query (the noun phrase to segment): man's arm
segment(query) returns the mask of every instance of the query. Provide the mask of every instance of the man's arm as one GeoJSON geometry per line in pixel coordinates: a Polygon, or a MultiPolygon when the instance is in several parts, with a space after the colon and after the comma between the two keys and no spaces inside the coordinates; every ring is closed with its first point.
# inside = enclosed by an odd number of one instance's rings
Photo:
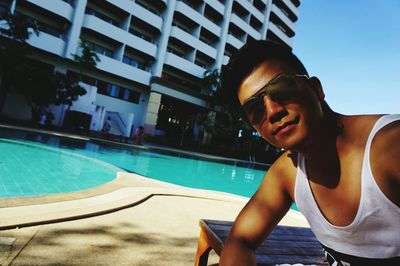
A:
{"type": "Polygon", "coordinates": [[[290,207],[292,200],[288,192],[290,174],[287,165],[291,161],[285,153],[271,166],[266,175],[259,188],[237,217],[222,251],[220,265],[255,265],[255,260],[254,251],[262,242],[280,220],[286,213],[290,207]]]}

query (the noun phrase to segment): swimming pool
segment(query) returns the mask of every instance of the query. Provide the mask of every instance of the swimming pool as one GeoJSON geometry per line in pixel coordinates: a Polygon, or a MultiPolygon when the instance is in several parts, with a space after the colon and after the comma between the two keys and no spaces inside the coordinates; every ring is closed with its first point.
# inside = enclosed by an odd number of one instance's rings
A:
{"type": "Polygon", "coordinates": [[[85,189],[103,184],[115,178],[117,171],[122,170],[142,175],[151,178],[183,186],[226,192],[249,197],[255,192],[263,177],[266,169],[255,169],[253,165],[241,165],[236,162],[226,162],[206,161],[184,155],[172,155],[137,149],[107,146],[102,145],[89,141],[82,141],[35,133],[0,128],[0,138],[4,138],[1,143],[12,143],[14,147],[4,145],[0,148],[3,155],[0,159],[0,186],[7,187],[8,191],[14,191],[14,194],[7,194],[0,188],[0,197],[14,197],[60,193],[85,189]],[[31,182],[27,182],[15,173],[22,171],[29,171],[40,165],[38,171],[30,177],[31,182]],[[14,164],[7,160],[9,154],[20,154],[24,159],[18,158],[20,163],[14,164]],[[36,183],[38,172],[45,173],[46,177],[43,182],[36,183]],[[75,169],[83,169],[76,178],[68,179],[71,172],[80,172],[75,169]],[[23,149],[28,149],[34,149],[24,157],[23,149]],[[44,188],[39,189],[28,188],[33,185],[44,188]],[[87,185],[81,186],[82,180],[87,180],[87,185]],[[58,158],[55,154],[63,154],[58,158]],[[24,195],[21,191],[28,191],[24,195]],[[46,158],[42,162],[40,158],[46,158]]]}
{"type": "Polygon", "coordinates": [[[98,186],[115,179],[115,172],[123,170],[105,162],[60,149],[56,149],[45,145],[25,142],[0,138],[0,197],[15,197],[40,195],[69,192],[86,189],[98,186]]]}

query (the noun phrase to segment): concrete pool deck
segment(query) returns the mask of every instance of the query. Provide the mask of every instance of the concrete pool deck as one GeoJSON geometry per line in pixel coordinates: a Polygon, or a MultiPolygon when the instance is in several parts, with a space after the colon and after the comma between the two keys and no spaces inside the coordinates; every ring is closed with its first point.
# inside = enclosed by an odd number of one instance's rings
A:
{"type": "MultiPolygon", "coordinates": [[[[1,221],[0,226],[0,265],[137,265],[190,265],[194,263],[198,238],[200,230],[198,224],[199,219],[233,220],[249,199],[224,193],[186,188],[154,180],[131,173],[119,173],[116,180],[94,189],[84,192],[15,200],[16,205],[0,208],[1,221]]],[[[302,226],[309,226],[304,218],[295,211],[289,211],[280,224],[302,226]]],[[[218,256],[212,253],[209,260],[209,264],[218,263],[218,256]]]]}
{"type": "MultiPolygon", "coordinates": [[[[44,196],[4,199],[0,201],[0,259],[0,265],[168,265],[193,265],[200,231],[198,224],[199,219],[234,220],[247,201],[247,198],[224,193],[187,188],[147,178],[136,174],[126,173],[118,173],[117,178],[111,182],[95,188],[82,191],[44,196]]],[[[303,216],[295,211],[290,211],[280,223],[286,225],[309,226],[303,216]]],[[[10,126],[4,127],[13,128],[77,139],[90,140],[80,136],[41,130],[10,126]]],[[[211,253],[208,264],[218,263],[218,255],[211,253]]],[[[213,156],[197,154],[212,159],[221,159],[213,156]]]]}

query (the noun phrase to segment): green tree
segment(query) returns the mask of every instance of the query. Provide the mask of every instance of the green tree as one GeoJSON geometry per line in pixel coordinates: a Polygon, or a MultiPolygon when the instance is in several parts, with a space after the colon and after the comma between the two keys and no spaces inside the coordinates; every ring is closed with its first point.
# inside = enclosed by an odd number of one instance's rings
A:
{"type": "MultiPolygon", "coordinates": [[[[31,46],[27,43],[32,31],[39,36],[39,29],[35,21],[28,18],[20,14],[12,14],[9,12],[1,15],[0,22],[2,27],[0,29],[0,70],[1,78],[0,101],[0,110],[2,110],[8,91],[12,88],[19,92],[27,99],[31,106],[33,120],[36,120],[37,115],[42,108],[51,104],[59,105],[64,104],[68,105],[69,110],[73,103],[78,97],[86,94],[86,90],[78,84],[82,76],[81,74],[79,79],[59,72],[53,73],[44,68],[43,65],[36,62],[29,57],[31,46]]],[[[80,69],[94,68],[99,60],[97,55],[88,47],[84,45],[81,56],[73,57],[77,61],[80,69]]]]}
{"type": "Polygon", "coordinates": [[[7,12],[0,14],[0,72],[1,79],[0,90],[0,112],[2,111],[8,91],[14,86],[17,90],[27,85],[31,80],[30,74],[32,70],[32,66],[30,65],[30,61],[27,60],[30,46],[27,42],[32,32],[39,35],[38,27],[34,20],[29,19],[21,14],[13,14],[8,11],[7,12]]]}
{"type": "Polygon", "coordinates": [[[79,96],[84,96],[87,92],[83,87],[79,85],[79,80],[75,79],[69,75],[63,73],[57,72],[54,75],[54,88],[56,93],[52,103],[56,105],[64,104],[68,106],[68,111],[73,103],[77,100],[79,96]]]}
{"type": "Polygon", "coordinates": [[[204,125],[207,131],[213,133],[213,145],[223,146],[224,151],[230,151],[238,139],[238,134],[240,129],[245,136],[252,136],[254,129],[243,120],[240,114],[237,110],[231,110],[224,104],[223,97],[221,93],[222,86],[221,81],[221,72],[216,69],[214,70],[205,72],[202,84],[210,98],[210,108],[218,111],[218,113],[212,124],[205,119],[199,120],[199,125],[204,125]]]}
{"type": "Polygon", "coordinates": [[[211,109],[212,109],[216,106],[222,106],[222,99],[220,95],[221,89],[221,74],[219,70],[215,69],[211,71],[206,71],[202,80],[202,86],[204,89],[205,94],[209,96],[210,104],[211,109]]]}
{"type": "Polygon", "coordinates": [[[79,63],[78,64],[80,68],[80,74],[82,75],[84,70],[90,69],[94,69],[100,61],[100,59],[96,52],[90,46],[86,41],[81,40],[79,44],[80,46],[80,53],[76,54],[73,54],[74,58],[74,60],[79,63]]]}

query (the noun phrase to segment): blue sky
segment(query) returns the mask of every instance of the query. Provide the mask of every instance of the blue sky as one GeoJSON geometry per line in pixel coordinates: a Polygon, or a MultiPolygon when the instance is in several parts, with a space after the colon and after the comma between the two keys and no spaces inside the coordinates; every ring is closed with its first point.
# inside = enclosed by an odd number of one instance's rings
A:
{"type": "Polygon", "coordinates": [[[294,52],[302,61],[311,75],[317,76],[323,84],[327,102],[333,110],[345,114],[382,113],[400,113],[400,0],[386,0],[382,1],[376,0],[301,0],[299,19],[296,24],[296,35],[294,39],[294,52]]]}

